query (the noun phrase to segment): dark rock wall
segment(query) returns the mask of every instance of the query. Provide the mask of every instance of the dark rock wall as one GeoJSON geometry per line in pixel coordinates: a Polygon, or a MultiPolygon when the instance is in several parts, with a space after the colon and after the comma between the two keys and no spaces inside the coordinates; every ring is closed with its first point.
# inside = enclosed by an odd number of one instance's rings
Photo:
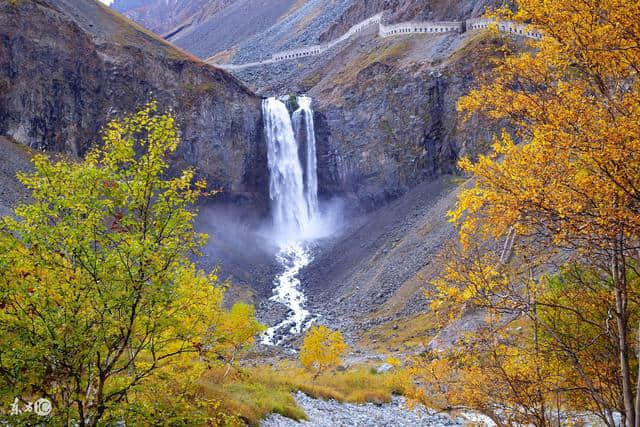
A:
{"type": "Polygon", "coordinates": [[[496,128],[475,118],[467,120],[457,110],[458,99],[475,85],[475,75],[489,71],[503,41],[497,38],[478,34],[461,37],[456,35],[444,36],[439,39],[407,36],[383,41],[376,39],[360,42],[357,54],[347,49],[301,80],[318,82],[308,90],[315,100],[319,166],[319,187],[323,196],[342,195],[351,201],[350,205],[358,210],[371,210],[405,193],[419,183],[433,179],[440,175],[457,173],[457,162],[461,155],[482,153],[496,128]]]}
{"type": "MultiPolygon", "coordinates": [[[[348,88],[344,102],[337,105],[331,102],[324,102],[317,114],[318,142],[319,152],[320,188],[325,195],[342,193],[356,198],[359,205],[367,210],[372,209],[400,195],[418,183],[441,174],[454,172],[460,148],[452,136],[457,126],[455,106],[457,83],[450,79],[432,76],[413,76],[412,69],[394,71],[392,78],[385,71],[372,77],[360,77],[366,81],[348,88]]],[[[382,64],[371,64],[377,68],[382,64]]],[[[367,74],[367,68],[360,73],[367,74]]]]}
{"type": "Polygon", "coordinates": [[[32,148],[82,155],[93,144],[100,141],[100,131],[109,119],[135,110],[152,99],[157,99],[161,109],[172,109],[178,119],[183,141],[174,161],[176,169],[192,165],[214,186],[223,189],[222,198],[244,201],[262,210],[266,209],[267,191],[266,149],[263,140],[260,100],[234,78],[225,72],[204,64],[134,28],[125,20],[92,0],[77,0],[72,2],[48,0],[34,0],[16,3],[0,2],[0,134],[32,148]]]}

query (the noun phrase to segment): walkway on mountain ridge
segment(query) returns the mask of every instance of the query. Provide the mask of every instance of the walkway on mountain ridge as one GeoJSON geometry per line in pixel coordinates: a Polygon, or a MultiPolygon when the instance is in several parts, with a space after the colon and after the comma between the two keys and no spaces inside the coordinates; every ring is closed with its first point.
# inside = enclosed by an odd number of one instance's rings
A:
{"type": "Polygon", "coordinates": [[[241,64],[212,64],[221,68],[232,71],[276,63],[288,60],[318,55],[323,53],[373,25],[378,25],[378,36],[383,38],[397,35],[412,34],[440,34],[453,32],[462,33],[470,30],[483,29],[495,25],[498,31],[538,40],[542,38],[542,33],[526,25],[508,21],[499,21],[483,18],[474,18],[463,21],[442,21],[408,22],[386,25],[382,23],[385,12],[381,12],[353,26],[342,36],[327,43],[277,52],[271,55],[271,59],[241,64]]]}

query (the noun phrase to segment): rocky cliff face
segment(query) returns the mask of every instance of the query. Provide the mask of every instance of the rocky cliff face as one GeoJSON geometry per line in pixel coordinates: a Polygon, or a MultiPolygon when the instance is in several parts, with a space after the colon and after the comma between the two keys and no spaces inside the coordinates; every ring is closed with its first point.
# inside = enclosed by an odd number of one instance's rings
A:
{"type": "Polygon", "coordinates": [[[481,32],[435,35],[403,35],[380,39],[372,28],[368,33],[324,55],[237,72],[238,77],[263,94],[308,93],[313,97],[316,114],[320,189],[324,196],[342,195],[351,201],[351,206],[360,210],[371,210],[405,193],[420,182],[431,180],[442,174],[455,173],[457,160],[462,155],[483,151],[494,128],[475,119],[466,122],[456,110],[457,99],[474,86],[474,75],[491,70],[493,60],[500,60],[499,48],[505,40],[481,32]]]}
{"type": "Polygon", "coordinates": [[[0,0],[0,134],[28,147],[83,155],[90,145],[99,141],[100,130],[109,119],[133,111],[151,99],[157,99],[162,108],[175,110],[182,132],[182,143],[174,161],[176,169],[192,164],[214,186],[223,188],[223,198],[245,201],[262,209],[266,207],[267,184],[266,154],[264,150],[260,100],[233,77],[225,72],[202,63],[143,30],[94,0],[33,0],[14,3],[0,0]]]}
{"type": "MultiPolygon", "coordinates": [[[[372,27],[369,32],[324,55],[234,72],[241,80],[263,95],[277,95],[299,92],[309,93],[316,101],[321,190],[325,196],[346,195],[358,208],[371,209],[404,193],[420,182],[453,172],[460,153],[482,149],[477,142],[488,138],[488,132],[479,122],[463,123],[456,111],[457,100],[473,83],[472,73],[489,69],[495,46],[489,45],[480,56],[469,45],[474,35],[413,35],[379,39],[372,27]]],[[[247,9],[247,0],[237,0],[208,18],[207,22],[196,25],[175,36],[178,43],[200,56],[207,56],[218,51],[217,61],[240,63],[265,58],[277,50],[303,46],[336,38],[357,22],[384,10],[388,22],[412,20],[459,20],[481,15],[487,8],[501,5],[503,0],[436,0],[426,3],[421,0],[350,0],[294,2],[290,0],[261,2],[247,9]],[[257,19],[261,25],[244,25],[239,33],[236,29],[240,23],[253,22],[257,19]]]]}
{"type": "Polygon", "coordinates": [[[353,199],[358,206],[367,210],[372,209],[406,192],[421,182],[435,179],[438,175],[456,173],[456,163],[461,155],[483,151],[482,143],[490,138],[491,127],[476,121],[465,121],[456,110],[457,100],[473,86],[474,74],[490,68],[491,58],[497,57],[496,48],[501,42],[478,34],[452,35],[441,36],[403,36],[384,40],[376,39],[362,40],[357,51],[352,50],[345,61],[344,52],[316,71],[318,77],[309,74],[304,82],[320,80],[307,91],[317,100],[318,120],[320,131],[318,143],[320,153],[321,187],[326,194],[342,193],[353,199]]]}

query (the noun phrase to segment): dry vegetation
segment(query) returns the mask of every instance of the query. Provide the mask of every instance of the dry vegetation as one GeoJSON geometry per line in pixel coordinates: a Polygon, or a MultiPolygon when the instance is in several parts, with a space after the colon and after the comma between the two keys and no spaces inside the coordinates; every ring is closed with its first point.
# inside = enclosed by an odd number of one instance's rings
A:
{"type": "Polygon", "coordinates": [[[345,85],[355,81],[358,73],[370,65],[376,62],[390,63],[401,57],[411,48],[412,42],[409,38],[405,38],[398,41],[384,40],[380,46],[376,46],[367,54],[351,62],[340,72],[333,76],[333,82],[338,85],[345,85]]]}
{"type": "Polygon", "coordinates": [[[414,351],[422,349],[426,347],[437,332],[436,328],[438,323],[436,316],[432,313],[423,313],[413,316],[409,316],[392,322],[388,322],[374,328],[364,334],[359,343],[362,348],[366,348],[374,351],[383,353],[388,352],[399,352],[414,351]]]}
{"type": "Polygon", "coordinates": [[[408,392],[405,384],[410,384],[408,371],[400,369],[378,375],[374,369],[366,366],[359,366],[340,371],[324,372],[314,379],[314,374],[293,362],[284,362],[277,367],[263,366],[236,370],[225,379],[223,368],[212,368],[204,375],[200,385],[201,393],[205,398],[219,401],[224,411],[235,415],[250,425],[258,425],[261,419],[273,412],[297,420],[307,419],[304,411],[296,405],[291,392],[301,391],[312,397],[347,402],[361,403],[370,402],[380,403],[389,402],[393,394],[404,394],[408,392]]]}

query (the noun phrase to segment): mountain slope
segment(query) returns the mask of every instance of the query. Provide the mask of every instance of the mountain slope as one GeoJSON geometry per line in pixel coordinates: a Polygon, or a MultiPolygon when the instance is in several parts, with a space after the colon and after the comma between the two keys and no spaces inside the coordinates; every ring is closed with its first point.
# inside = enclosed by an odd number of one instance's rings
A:
{"type": "Polygon", "coordinates": [[[116,10],[154,32],[158,34],[164,34],[171,31],[179,31],[187,26],[195,24],[204,20],[208,16],[214,14],[234,1],[235,0],[116,0],[112,3],[111,7],[116,10]]]}
{"type": "Polygon", "coordinates": [[[161,108],[177,111],[183,142],[173,161],[175,170],[192,164],[212,185],[223,189],[223,198],[247,201],[261,209],[265,209],[266,185],[266,156],[262,142],[261,101],[236,79],[227,73],[201,62],[133,23],[95,0],[33,0],[26,2],[0,2],[0,134],[26,146],[81,155],[94,143],[98,142],[100,130],[109,119],[133,111],[150,100],[157,99],[161,108]]]}
{"type": "Polygon", "coordinates": [[[202,58],[206,58],[228,49],[236,49],[237,44],[251,40],[257,34],[263,33],[282,19],[297,6],[296,0],[236,0],[227,6],[213,13],[203,13],[200,22],[191,25],[169,37],[172,42],[202,58]]]}
{"type": "MultiPolygon", "coordinates": [[[[340,196],[347,201],[347,210],[356,216],[345,234],[321,247],[318,258],[302,273],[314,311],[322,313],[326,322],[356,332],[366,324],[376,324],[396,317],[413,315],[425,307],[421,289],[426,282],[417,278],[418,273],[427,280],[439,269],[435,257],[453,235],[453,230],[443,217],[455,200],[455,184],[442,175],[456,173],[456,162],[460,155],[481,153],[495,128],[474,118],[465,122],[456,111],[456,100],[474,86],[475,76],[489,71],[502,56],[501,49],[506,43],[518,50],[522,42],[480,32],[402,35],[381,39],[372,28],[321,55],[236,71],[234,75],[264,96],[306,92],[314,98],[320,189],[325,198],[340,196]]],[[[391,23],[412,20],[459,20],[481,15],[487,6],[497,6],[501,2],[493,0],[425,1],[406,0],[332,1],[309,0],[301,2],[265,29],[248,36],[235,33],[222,44],[211,44],[210,40],[227,37],[214,32],[205,37],[204,26],[189,28],[189,38],[176,35],[178,41],[201,57],[230,44],[226,52],[218,53],[216,61],[241,63],[269,57],[275,51],[327,41],[340,36],[351,26],[383,10],[389,11],[387,18],[391,23]]],[[[241,0],[218,16],[234,11],[234,18],[225,24],[222,19],[211,27],[225,34],[225,26],[243,19],[241,0]]],[[[256,7],[251,16],[259,15],[264,11],[256,7]]]]}
{"type": "Polygon", "coordinates": [[[328,41],[342,35],[353,25],[382,11],[388,11],[386,18],[389,22],[413,20],[459,20],[481,15],[488,6],[497,6],[503,3],[499,0],[461,0],[455,1],[435,0],[427,2],[419,0],[254,0],[116,0],[112,6],[151,30],[168,37],[171,41],[202,58],[215,57],[223,62],[246,62],[266,58],[276,51],[328,41]]]}

